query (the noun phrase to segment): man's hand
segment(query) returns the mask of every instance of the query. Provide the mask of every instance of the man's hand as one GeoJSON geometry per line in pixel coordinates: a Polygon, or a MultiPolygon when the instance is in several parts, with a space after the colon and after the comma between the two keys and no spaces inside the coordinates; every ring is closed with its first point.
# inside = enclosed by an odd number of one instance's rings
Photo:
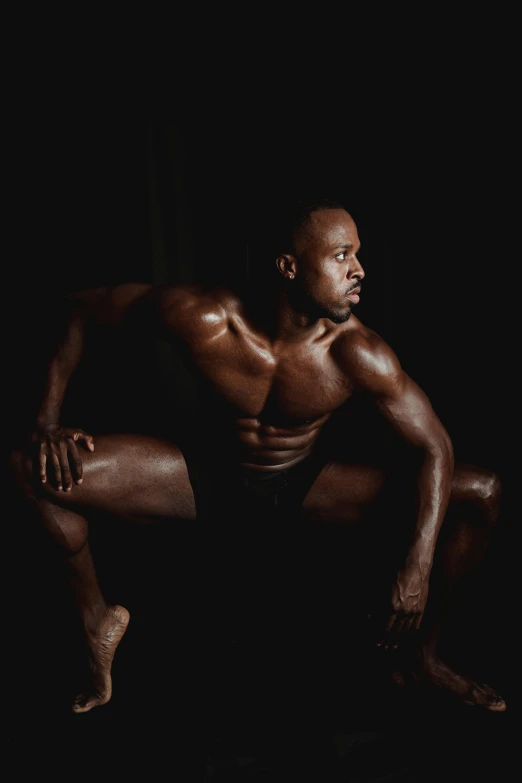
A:
{"type": "Polygon", "coordinates": [[[41,483],[46,483],[48,470],[53,475],[55,489],[67,492],[71,490],[74,483],[81,484],[83,480],[83,467],[77,443],[82,443],[89,451],[94,452],[94,442],[92,436],[77,428],[64,428],[59,425],[48,425],[39,428],[33,436],[33,441],[37,449],[38,471],[41,483]]]}
{"type": "Polygon", "coordinates": [[[419,629],[427,601],[429,585],[428,575],[423,575],[419,566],[409,565],[400,570],[392,586],[391,603],[391,609],[387,613],[387,617],[377,630],[377,646],[395,649],[409,638],[411,638],[411,633],[419,629]]]}

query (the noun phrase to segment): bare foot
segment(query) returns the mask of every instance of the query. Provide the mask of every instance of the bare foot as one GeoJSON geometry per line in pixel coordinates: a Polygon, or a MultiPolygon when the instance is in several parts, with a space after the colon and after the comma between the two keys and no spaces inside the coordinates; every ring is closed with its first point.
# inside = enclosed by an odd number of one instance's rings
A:
{"type": "Polygon", "coordinates": [[[116,649],[126,630],[130,619],[129,612],[123,606],[115,605],[109,607],[95,635],[88,638],[88,644],[90,649],[89,664],[92,672],[91,691],[79,694],[74,701],[72,709],[77,713],[86,712],[97,706],[105,704],[110,700],[112,693],[111,667],[116,649]]]}
{"type": "Polygon", "coordinates": [[[490,711],[501,712],[506,711],[506,704],[502,697],[492,688],[487,685],[478,683],[467,677],[457,673],[439,659],[433,658],[424,660],[423,671],[423,679],[434,686],[442,688],[453,694],[464,704],[475,707],[484,708],[490,711]]]}
{"type": "Polygon", "coordinates": [[[391,676],[394,683],[401,686],[433,686],[441,689],[454,696],[463,704],[484,709],[495,712],[502,712],[506,710],[506,704],[502,697],[491,687],[477,682],[468,677],[459,674],[437,657],[417,652],[417,653],[400,661],[396,659],[391,671],[391,676]]]}

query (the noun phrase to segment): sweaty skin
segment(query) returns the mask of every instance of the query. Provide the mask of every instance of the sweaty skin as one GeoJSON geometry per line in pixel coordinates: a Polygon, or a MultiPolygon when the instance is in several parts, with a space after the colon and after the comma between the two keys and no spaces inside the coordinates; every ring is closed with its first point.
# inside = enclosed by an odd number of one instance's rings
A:
{"type": "MultiPolygon", "coordinates": [[[[158,444],[158,461],[143,471],[157,478],[159,490],[168,454],[180,476],[178,505],[169,506],[157,497],[148,509],[116,502],[107,486],[107,478],[123,451],[137,488],[141,446],[136,438],[134,457],[129,457],[128,441],[100,437],[96,442],[84,431],[60,427],[60,411],[69,380],[83,354],[85,333],[91,322],[166,339],[179,349],[213,406],[222,445],[232,460],[255,471],[276,471],[292,467],[309,455],[326,421],[357,392],[368,397],[400,436],[418,455],[416,523],[402,562],[390,587],[388,608],[377,643],[386,649],[396,648],[419,629],[425,611],[437,541],[450,501],[473,495],[472,486],[488,501],[481,512],[488,520],[484,542],[496,515],[496,479],[483,472],[455,467],[451,441],[424,392],[403,370],[397,357],[387,343],[351,313],[359,300],[364,273],[357,256],[361,243],[352,217],[343,209],[317,209],[294,239],[294,247],[275,258],[274,284],[269,296],[260,300],[255,291],[224,286],[210,289],[199,286],[128,284],[76,292],[70,298],[70,315],[63,339],[49,365],[46,388],[38,416],[35,435],[41,488],[40,495],[25,471],[26,493],[40,509],[52,534],[67,537],[74,528],[74,508],[101,507],[127,516],[150,514],[193,517],[195,512],[182,455],[172,446],[158,444]]],[[[73,709],[81,712],[107,702],[111,694],[110,669],[114,653],[130,618],[124,607],[107,607],[99,593],[81,588],[79,604],[84,620],[94,676],[93,694],[79,696],[73,709]]],[[[378,494],[383,479],[379,473],[357,473],[355,467],[330,465],[319,477],[306,499],[305,508],[329,522],[330,498],[350,498],[346,505],[371,502],[378,494]]],[[[422,656],[422,677],[458,696],[462,701],[496,711],[506,709],[503,699],[493,690],[458,674],[437,658],[435,650],[436,622],[432,634],[425,632],[422,656]]],[[[78,545],[67,542],[69,555],[83,581],[94,580],[92,563],[78,565],[81,558],[87,559],[84,539],[78,534],[78,545]]],[[[479,559],[484,544],[471,541],[467,550],[457,552],[462,561],[479,559]]]]}

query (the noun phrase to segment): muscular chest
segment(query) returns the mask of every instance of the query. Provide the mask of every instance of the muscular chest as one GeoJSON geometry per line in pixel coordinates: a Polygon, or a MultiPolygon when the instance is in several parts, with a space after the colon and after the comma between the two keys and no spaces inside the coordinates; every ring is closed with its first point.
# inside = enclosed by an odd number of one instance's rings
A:
{"type": "Polygon", "coordinates": [[[331,350],[331,341],[294,343],[275,350],[256,335],[250,333],[238,335],[228,333],[205,345],[195,346],[190,355],[192,364],[200,378],[224,402],[231,406],[239,415],[258,418],[269,410],[271,414],[306,420],[319,418],[340,405],[351,393],[350,381],[337,365],[331,350]]]}

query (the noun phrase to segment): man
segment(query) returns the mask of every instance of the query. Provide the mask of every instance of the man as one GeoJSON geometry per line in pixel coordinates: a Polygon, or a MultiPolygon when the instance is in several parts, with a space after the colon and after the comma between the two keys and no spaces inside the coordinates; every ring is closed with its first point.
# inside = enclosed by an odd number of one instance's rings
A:
{"type": "MultiPolygon", "coordinates": [[[[506,702],[491,688],[458,674],[438,657],[439,634],[458,579],[481,560],[499,512],[500,484],[494,473],[468,466],[455,466],[451,441],[423,391],[404,371],[390,347],[351,313],[359,301],[364,273],[357,256],[360,244],[355,222],[341,204],[317,201],[289,210],[270,235],[276,245],[267,246],[262,286],[153,285],[132,283],[78,292],[70,297],[71,308],[64,336],[50,362],[36,425],[37,461],[18,451],[12,456],[18,480],[54,540],[64,549],[91,659],[92,687],[75,699],[73,710],[81,713],[108,702],[112,693],[111,667],[114,655],[129,623],[129,612],[122,605],[107,605],[101,592],[88,542],[88,514],[93,509],[131,520],[168,519],[231,519],[230,526],[213,527],[214,535],[248,544],[248,530],[254,530],[250,553],[277,551],[281,531],[340,522],[353,527],[376,525],[368,542],[370,562],[384,551],[386,568],[377,582],[385,614],[369,606],[370,616],[378,623],[376,642],[385,651],[416,648],[417,675],[471,705],[502,712],[506,702]],[[204,403],[183,444],[145,435],[92,435],[61,426],[60,413],[69,380],[82,356],[88,325],[93,322],[166,339],[179,349],[201,386],[204,403]],[[414,457],[388,474],[380,466],[351,463],[349,431],[340,435],[334,455],[327,427],[350,399],[370,400],[414,457]]],[[[282,558],[291,550],[282,542],[282,558]]]]}

